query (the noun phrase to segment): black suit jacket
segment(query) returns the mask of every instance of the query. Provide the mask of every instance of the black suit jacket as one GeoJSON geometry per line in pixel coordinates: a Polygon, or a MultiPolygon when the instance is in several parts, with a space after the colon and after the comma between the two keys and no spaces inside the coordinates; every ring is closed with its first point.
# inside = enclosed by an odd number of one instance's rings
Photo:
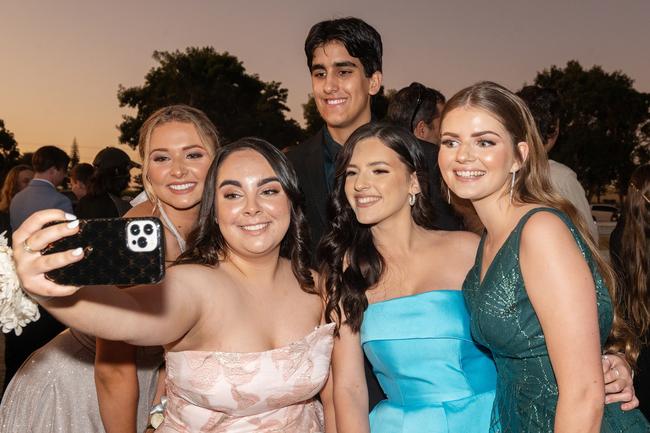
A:
{"type": "Polygon", "coordinates": [[[310,231],[312,255],[315,254],[317,244],[323,236],[327,226],[327,205],[328,195],[324,167],[324,131],[323,129],[309,139],[290,150],[287,156],[297,174],[300,186],[305,198],[305,211],[310,231]]]}

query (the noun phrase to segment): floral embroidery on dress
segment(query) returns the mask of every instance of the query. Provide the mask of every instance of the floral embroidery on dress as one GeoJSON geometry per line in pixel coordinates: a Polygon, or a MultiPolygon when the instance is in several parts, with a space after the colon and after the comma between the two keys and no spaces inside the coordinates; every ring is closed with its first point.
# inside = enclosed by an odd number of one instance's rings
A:
{"type": "Polygon", "coordinates": [[[317,328],[298,341],[274,350],[250,353],[234,353],[199,351],[167,352],[167,387],[168,401],[164,422],[156,432],[162,433],[182,433],[199,432],[222,433],[317,433],[325,431],[322,404],[314,398],[322,388],[329,375],[334,325],[329,324],[317,328]]]}

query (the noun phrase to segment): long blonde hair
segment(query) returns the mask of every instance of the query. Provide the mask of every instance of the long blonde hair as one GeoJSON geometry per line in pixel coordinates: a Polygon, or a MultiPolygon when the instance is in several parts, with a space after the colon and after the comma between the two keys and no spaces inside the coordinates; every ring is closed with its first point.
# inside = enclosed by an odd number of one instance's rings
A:
{"type": "Polygon", "coordinates": [[[138,147],[139,154],[143,163],[142,170],[142,179],[143,185],[148,197],[153,204],[157,201],[157,197],[148,178],[150,142],[152,133],[155,128],[166,123],[173,122],[189,123],[194,125],[201,141],[212,159],[220,145],[220,137],[215,126],[201,110],[186,105],[178,104],[164,107],[156,111],[147,118],[140,129],[138,147]]]}
{"type": "Polygon", "coordinates": [[[537,129],[535,121],[525,102],[511,91],[493,82],[480,82],[460,91],[448,101],[442,114],[442,119],[454,108],[472,107],[484,110],[494,117],[503,125],[510,135],[515,156],[521,166],[517,174],[512,193],[512,203],[529,204],[537,204],[555,208],[565,213],[573,221],[595,260],[599,271],[609,290],[614,309],[612,328],[607,342],[608,351],[624,352],[629,363],[634,366],[639,353],[639,341],[621,317],[618,301],[616,280],[613,271],[601,255],[590,234],[587,224],[572,204],[554,191],[550,178],[549,166],[541,137],[537,129]],[[528,157],[524,161],[516,146],[519,142],[526,142],[529,147],[528,157]]]}

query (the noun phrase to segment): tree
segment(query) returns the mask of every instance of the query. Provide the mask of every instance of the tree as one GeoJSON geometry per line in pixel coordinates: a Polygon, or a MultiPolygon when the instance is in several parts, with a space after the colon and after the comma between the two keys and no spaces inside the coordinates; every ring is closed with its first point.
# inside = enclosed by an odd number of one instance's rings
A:
{"type": "Polygon", "coordinates": [[[635,165],[648,161],[647,147],[650,118],[650,95],[638,92],[633,87],[633,80],[619,70],[608,74],[599,65],[586,70],[576,61],[569,61],[564,69],[554,66],[538,74],[535,80],[536,85],[557,89],[562,102],[560,137],[550,156],[574,169],[589,193],[590,198],[599,193],[612,182],[621,188],[626,186],[635,165]]]}
{"type": "Polygon", "coordinates": [[[4,121],[0,118],[0,178],[4,180],[4,175],[12,166],[16,165],[16,162],[20,156],[20,153],[17,147],[17,143],[12,132],[6,129],[4,121]]]}
{"type": "Polygon", "coordinates": [[[78,164],[80,160],[79,153],[79,147],[76,138],[76,136],[73,140],[71,148],[70,161],[70,167],[73,167],[78,164]]]}
{"type": "Polygon", "coordinates": [[[166,105],[182,103],[201,109],[213,122],[226,142],[245,136],[259,136],[281,148],[296,143],[302,139],[302,131],[298,123],[285,117],[288,92],[278,81],[264,82],[255,74],[248,74],[240,61],[228,52],[218,53],[211,47],[190,47],[182,52],[177,50],[173,52],[155,51],[152,58],[159,64],[146,73],[144,86],[126,88],[120,84],[118,94],[119,105],[137,108],[137,116],[123,115],[124,121],[117,127],[120,131],[120,141],[133,147],[137,147],[138,131],[145,119],[157,109],[166,105]]]}
{"type": "MultiPolygon", "coordinates": [[[[313,95],[309,93],[307,102],[302,104],[303,114],[306,124],[305,131],[305,135],[309,136],[313,135],[321,129],[324,123],[318,111],[313,95]]],[[[389,90],[385,93],[383,85],[381,86],[379,92],[371,97],[371,112],[373,120],[382,120],[386,115],[390,96],[396,92],[393,90],[389,90]]]]}

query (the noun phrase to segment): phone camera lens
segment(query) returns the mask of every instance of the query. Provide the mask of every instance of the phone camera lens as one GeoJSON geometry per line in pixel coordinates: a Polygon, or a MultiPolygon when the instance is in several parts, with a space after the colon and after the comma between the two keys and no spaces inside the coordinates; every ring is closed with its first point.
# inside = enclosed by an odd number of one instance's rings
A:
{"type": "Polygon", "coordinates": [[[130,231],[132,235],[137,236],[140,232],[140,228],[138,225],[134,224],[130,226],[130,231]]]}
{"type": "Polygon", "coordinates": [[[145,248],[147,245],[147,239],[144,237],[139,237],[137,243],[138,241],[138,246],[141,248],[145,248]]]}
{"type": "Polygon", "coordinates": [[[150,224],[146,224],[143,229],[144,233],[147,235],[151,235],[153,232],[153,226],[150,224]]]}

